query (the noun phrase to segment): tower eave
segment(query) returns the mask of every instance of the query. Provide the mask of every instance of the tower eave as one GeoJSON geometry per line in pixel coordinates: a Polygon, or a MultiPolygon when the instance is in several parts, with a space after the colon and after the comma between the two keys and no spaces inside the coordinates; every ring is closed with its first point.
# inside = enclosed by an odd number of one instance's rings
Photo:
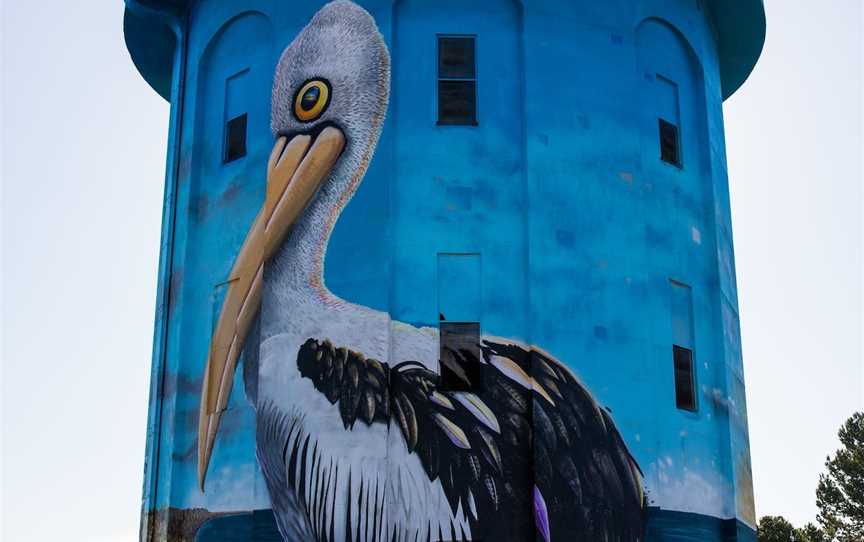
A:
{"type": "MultiPolygon", "coordinates": [[[[729,98],[745,82],[754,68],[762,52],[766,34],[766,19],[763,0],[708,0],[708,8],[717,32],[720,71],[723,99],[729,98]]],[[[134,64],[150,86],[166,100],[170,100],[170,94],[173,54],[176,40],[173,33],[163,21],[153,17],[143,17],[136,14],[130,9],[128,0],[124,20],[124,31],[126,44],[134,64]]],[[[189,0],[148,0],[147,10],[173,12],[183,11],[190,4],[189,0]]]]}
{"type": "Polygon", "coordinates": [[[124,13],[123,27],[125,43],[133,63],[148,84],[161,96],[168,102],[171,98],[172,68],[176,43],[174,32],[163,22],[149,18],[141,17],[127,7],[124,13]]]}
{"type": "Polygon", "coordinates": [[[723,99],[727,99],[741,87],[753,70],[762,52],[766,36],[766,18],[763,0],[709,0],[709,11],[717,31],[720,71],[723,99]]]}

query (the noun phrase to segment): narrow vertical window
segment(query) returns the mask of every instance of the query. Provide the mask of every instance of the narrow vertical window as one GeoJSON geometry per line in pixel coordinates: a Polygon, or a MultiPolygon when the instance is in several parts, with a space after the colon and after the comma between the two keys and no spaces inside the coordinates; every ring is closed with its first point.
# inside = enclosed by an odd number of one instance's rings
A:
{"type": "Polygon", "coordinates": [[[679,131],[677,126],[661,118],[659,121],[659,137],[661,156],[661,160],[681,168],[679,146],[679,131]]]}
{"type": "Polygon", "coordinates": [[[247,153],[248,112],[248,103],[250,88],[249,68],[236,73],[226,79],[225,86],[223,118],[224,122],[224,128],[222,158],[223,163],[229,163],[244,157],[247,153]]]}
{"type": "Polygon", "coordinates": [[[680,168],[682,167],[680,123],[680,109],[678,84],[658,74],[656,79],[659,87],[658,136],[660,155],[662,161],[680,168]]]}
{"type": "Polygon", "coordinates": [[[225,143],[224,162],[228,163],[243,157],[246,155],[247,115],[248,114],[244,113],[231,119],[226,123],[225,134],[225,143]]]}
{"type": "Polygon", "coordinates": [[[480,254],[438,254],[439,359],[440,373],[439,389],[451,391],[479,391],[482,385],[480,343],[481,339],[480,320],[480,254]]]}
{"type": "Polygon", "coordinates": [[[694,362],[694,331],[692,290],[688,285],[674,280],[670,280],[671,306],[672,356],[676,406],[680,409],[694,412],[698,409],[696,391],[696,376],[694,362]]]}
{"type": "Polygon", "coordinates": [[[696,411],[695,381],[693,367],[693,354],[691,350],[677,345],[673,345],[673,355],[675,382],[676,404],[677,408],[690,411],[696,411]]]}
{"type": "Polygon", "coordinates": [[[438,125],[477,125],[476,107],[477,95],[475,38],[471,36],[438,36],[438,125]]]}

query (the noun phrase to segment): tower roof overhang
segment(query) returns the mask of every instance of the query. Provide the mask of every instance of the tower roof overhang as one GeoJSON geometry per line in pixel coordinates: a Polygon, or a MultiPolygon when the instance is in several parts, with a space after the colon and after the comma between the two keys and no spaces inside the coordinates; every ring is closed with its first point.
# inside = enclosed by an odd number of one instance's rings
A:
{"type": "MultiPolygon", "coordinates": [[[[124,16],[124,32],[126,44],[133,62],[148,84],[166,100],[170,100],[175,46],[177,42],[175,32],[168,21],[175,20],[178,24],[191,0],[126,0],[126,8],[124,16]]],[[[717,32],[721,86],[724,100],[732,95],[748,78],[762,52],[766,34],[766,21],[763,0],[707,0],[708,9],[717,32]]]]}
{"type": "Polygon", "coordinates": [[[762,52],[766,36],[766,18],[763,0],[708,0],[709,10],[717,32],[720,71],[723,99],[727,99],[742,86],[753,70],[762,52]]]}

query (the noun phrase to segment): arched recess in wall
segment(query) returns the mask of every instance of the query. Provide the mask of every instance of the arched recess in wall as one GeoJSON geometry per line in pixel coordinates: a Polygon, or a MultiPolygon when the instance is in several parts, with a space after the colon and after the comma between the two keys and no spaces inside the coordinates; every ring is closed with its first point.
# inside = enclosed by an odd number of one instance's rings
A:
{"type": "MultiPolygon", "coordinates": [[[[393,7],[393,67],[391,101],[391,125],[395,128],[393,185],[390,192],[397,224],[400,214],[412,208],[417,195],[416,186],[434,187],[423,211],[433,226],[427,228],[422,249],[432,262],[436,252],[477,252],[495,246],[493,233],[483,229],[482,213],[509,212],[514,216],[512,232],[498,232],[519,247],[525,231],[516,227],[523,216],[524,206],[516,209],[515,205],[524,202],[524,110],[523,11],[521,2],[514,0],[467,2],[460,0],[396,0],[393,7]],[[462,115],[445,116],[442,104],[448,96],[462,115]],[[488,207],[495,199],[515,203],[513,208],[495,210],[488,207]],[[439,65],[439,54],[449,66],[444,70],[439,65]],[[443,52],[449,46],[452,53],[443,52]]],[[[415,321],[437,322],[438,309],[430,306],[424,315],[408,310],[393,316],[415,321]]],[[[421,284],[419,273],[415,290],[436,282],[432,271],[421,284]]],[[[494,258],[490,254],[480,254],[481,258],[494,258]]],[[[503,255],[494,261],[503,262],[507,257],[503,255]]],[[[407,267],[416,269],[417,261],[407,267]]]]}
{"type": "MultiPolygon", "coordinates": [[[[393,319],[441,327],[441,318],[478,325],[475,332],[528,336],[526,201],[524,150],[525,117],[522,3],[514,0],[469,1],[461,0],[396,0],[393,7],[392,81],[390,127],[394,132],[391,195],[391,281],[390,314],[393,319]],[[450,100],[444,115],[442,100],[450,100]]],[[[499,525],[506,525],[514,540],[534,540],[531,509],[496,519],[499,525]]],[[[517,490],[530,496],[530,472],[512,472],[511,481],[517,490]]],[[[495,540],[492,532],[470,532],[474,540],[495,540]]],[[[525,466],[531,466],[530,449],[527,444],[517,452],[526,455],[525,466]]],[[[399,510],[401,505],[395,501],[388,509],[399,510]]],[[[433,533],[432,540],[450,538],[433,533]]],[[[398,431],[391,431],[392,438],[401,438],[398,431]]]]}
{"type": "Polygon", "coordinates": [[[393,173],[391,185],[394,281],[392,318],[437,326],[441,286],[436,280],[437,253],[473,254],[490,265],[481,265],[483,281],[466,281],[491,294],[486,296],[466,292],[465,298],[493,300],[491,293],[496,286],[509,294],[496,297],[502,307],[512,302],[514,307],[507,317],[489,302],[474,312],[483,314],[483,325],[517,335],[527,333],[524,313],[527,306],[525,279],[526,196],[524,152],[525,124],[523,26],[522,2],[511,0],[468,2],[461,0],[397,0],[393,7],[393,64],[390,125],[394,132],[393,173]],[[508,220],[495,222],[483,218],[497,214],[509,216],[508,220]],[[416,235],[416,221],[420,217],[424,224],[422,236],[416,235]],[[505,253],[502,237],[510,242],[505,253]]]}
{"type": "Polygon", "coordinates": [[[184,135],[184,161],[188,164],[190,209],[187,248],[188,265],[202,265],[201,269],[186,269],[187,276],[202,273],[195,279],[214,288],[209,302],[218,305],[220,301],[219,290],[227,279],[233,259],[230,255],[236,252],[250,223],[264,200],[266,187],[266,163],[272,143],[269,125],[272,76],[275,60],[273,27],[268,17],[260,12],[248,11],[236,15],[224,23],[207,42],[197,62],[190,60],[190,66],[197,70],[193,80],[194,100],[190,108],[194,113],[192,129],[184,135]],[[213,246],[212,239],[220,239],[219,246],[213,246]]]}
{"type": "MultiPolygon", "coordinates": [[[[270,130],[270,119],[272,76],[276,58],[274,50],[274,30],[268,17],[260,12],[248,11],[236,15],[223,24],[211,37],[197,62],[190,61],[191,66],[197,67],[194,81],[194,124],[190,134],[185,134],[184,142],[190,155],[189,208],[186,243],[184,302],[187,310],[195,314],[218,316],[227,287],[233,259],[266,195],[266,164],[273,141],[270,130]]],[[[244,421],[237,426],[254,429],[254,415],[250,401],[254,401],[254,390],[248,381],[246,388],[249,398],[240,393],[229,402],[227,416],[237,416],[244,421]]],[[[250,475],[254,470],[254,449],[248,446],[247,434],[223,441],[229,455],[244,458],[250,475]]],[[[190,331],[184,336],[195,337],[211,332],[216,323],[208,321],[209,329],[190,331]]],[[[205,353],[183,356],[191,362],[207,358],[205,353]]],[[[190,344],[185,347],[193,351],[198,345],[190,344]]],[[[243,358],[244,376],[248,364],[243,358]]],[[[249,485],[250,497],[255,488],[249,485]]]]}
{"type": "Polygon", "coordinates": [[[235,16],[220,27],[207,44],[198,62],[192,167],[193,181],[207,183],[205,190],[209,193],[230,188],[225,183],[237,184],[242,178],[244,184],[255,184],[263,198],[265,172],[263,168],[271,146],[269,123],[272,76],[276,58],[274,48],[274,31],[268,17],[260,12],[248,11],[235,16]]]}
{"type": "Polygon", "coordinates": [[[727,514],[723,500],[708,499],[680,504],[680,492],[671,481],[695,474],[707,480],[733,480],[725,454],[716,451],[728,449],[728,424],[722,416],[711,416],[711,402],[703,390],[726,389],[721,364],[715,361],[723,358],[722,345],[710,329],[718,329],[721,324],[718,320],[721,301],[715,288],[717,263],[714,199],[704,68],[697,54],[682,32],[665,20],[649,17],[636,28],[637,66],[637,94],[640,100],[640,134],[643,171],[663,209],[663,219],[649,223],[664,241],[654,247],[654,257],[663,264],[668,279],[685,284],[690,295],[682,312],[670,301],[668,336],[659,331],[656,342],[669,344],[669,358],[659,360],[658,370],[667,370],[668,394],[674,394],[674,360],[671,353],[673,344],[690,351],[696,411],[671,410],[658,433],[658,447],[662,450],[675,450],[683,455],[664,471],[665,480],[649,473],[649,488],[658,506],[723,517],[727,514]],[[688,331],[683,338],[672,329],[684,323],[688,331]],[[681,457],[700,461],[682,469],[681,457]],[[685,440],[679,436],[682,429],[690,436],[685,440]]]}
{"type": "Polygon", "coordinates": [[[639,72],[639,94],[642,98],[645,115],[642,162],[651,170],[651,164],[675,164],[688,175],[710,175],[706,101],[703,68],[697,54],[684,35],[670,23],[661,19],[652,17],[641,21],[636,30],[637,64],[639,72]],[[677,149],[661,149],[660,124],[661,119],[675,128],[678,132],[677,149]]]}

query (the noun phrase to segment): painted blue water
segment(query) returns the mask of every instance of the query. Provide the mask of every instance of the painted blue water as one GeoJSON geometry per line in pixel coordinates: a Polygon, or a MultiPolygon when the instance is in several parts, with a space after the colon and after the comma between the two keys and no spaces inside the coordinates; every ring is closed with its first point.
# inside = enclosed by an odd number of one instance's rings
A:
{"type": "MultiPolygon", "coordinates": [[[[723,520],[709,516],[662,510],[653,508],[648,510],[648,518],[646,532],[646,542],[756,542],[756,536],[754,531],[737,520],[723,520]]],[[[196,536],[195,542],[284,542],[278,532],[273,514],[270,510],[257,510],[251,513],[228,516],[212,519],[203,525],[196,536]]]]}

